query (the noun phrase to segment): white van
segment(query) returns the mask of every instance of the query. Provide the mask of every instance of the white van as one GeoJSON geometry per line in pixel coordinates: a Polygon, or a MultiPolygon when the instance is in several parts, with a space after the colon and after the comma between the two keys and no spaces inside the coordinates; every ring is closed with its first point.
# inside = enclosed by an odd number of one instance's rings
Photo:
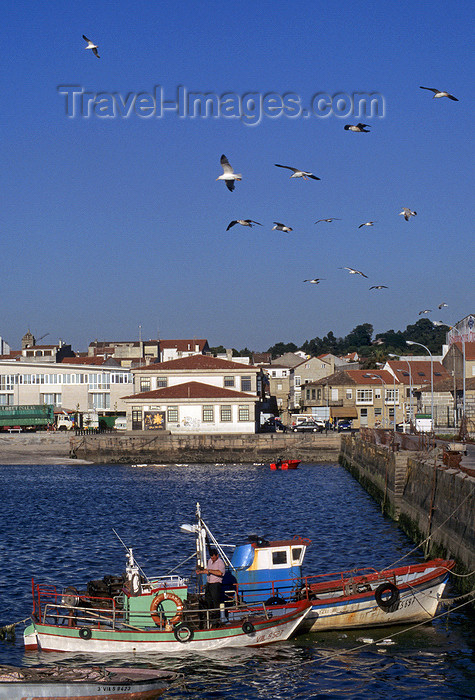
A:
{"type": "Polygon", "coordinates": [[[60,431],[72,430],[74,427],[74,416],[66,414],[67,413],[62,413],[57,416],[56,421],[56,429],[60,431]]]}
{"type": "Polygon", "coordinates": [[[117,430],[127,430],[127,420],[125,416],[118,416],[115,421],[114,428],[117,430]]]}

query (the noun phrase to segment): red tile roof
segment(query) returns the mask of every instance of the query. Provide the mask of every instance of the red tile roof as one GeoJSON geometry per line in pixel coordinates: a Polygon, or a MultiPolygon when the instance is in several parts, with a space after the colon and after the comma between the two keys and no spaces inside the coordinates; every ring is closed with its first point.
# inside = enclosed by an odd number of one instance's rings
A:
{"type": "MultiPolygon", "coordinates": [[[[389,385],[394,383],[394,377],[389,371],[385,370],[345,370],[344,373],[348,375],[353,380],[355,384],[362,384],[375,385],[384,383],[389,385]],[[376,378],[373,378],[379,376],[383,382],[376,378]]],[[[395,383],[398,383],[397,378],[395,383]]]]}
{"type": "Polygon", "coordinates": [[[160,370],[231,370],[239,369],[243,371],[250,370],[258,370],[259,368],[254,366],[213,357],[199,354],[191,356],[143,366],[139,368],[132,368],[135,370],[159,371],[160,370]]]}
{"type": "Polygon", "coordinates": [[[253,400],[258,397],[243,392],[235,391],[229,389],[192,381],[172,386],[122,397],[124,399],[138,399],[142,400],[151,399],[157,400],[164,399],[211,399],[232,398],[242,400],[253,400]]]}
{"type": "Polygon", "coordinates": [[[207,339],[176,339],[174,340],[160,340],[160,350],[169,349],[176,349],[181,352],[194,351],[197,344],[199,348],[200,353],[207,344],[207,339]]]}
{"type": "MultiPolygon", "coordinates": [[[[392,360],[387,363],[396,373],[397,380],[404,384],[410,386],[412,374],[412,385],[419,385],[430,381],[431,377],[431,364],[430,360],[422,361],[414,361],[392,360]],[[408,363],[410,367],[410,372],[409,374],[408,363]]],[[[435,361],[433,364],[434,382],[444,380],[451,376],[441,362],[435,361]]]]}

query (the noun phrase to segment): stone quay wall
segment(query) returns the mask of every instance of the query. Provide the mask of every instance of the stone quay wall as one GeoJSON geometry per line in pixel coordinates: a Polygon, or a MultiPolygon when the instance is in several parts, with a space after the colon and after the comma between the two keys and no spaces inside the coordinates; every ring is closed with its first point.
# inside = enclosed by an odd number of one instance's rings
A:
{"type": "Polygon", "coordinates": [[[457,588],[465,592],[475,589],[475,575],[465,576],[475,571],[475,478],[461,469],[451,469],[442,464],[440,450],[436,449],[429,452],[400,451],[394,452],[384,446],[376,445],[361,439],[343,436],[339,461],[364,487],[381,506],[384,513],[393,518],[414,542],[422,545],[427,558],[440,557],[454,559],[456,564],[455,572],[466,577],[456,579],[457,588]]]}
{"type": "Polygon", "coordinates": [[[341,435],[334,433],[323,434],[281,433],[226,435],[173,435],[166,432],[152,433],[143,431],[121,435],[105,433],[96,435],[76,436],[70,438],[70,456],[96,463],[154,463],[165,464],[188,463],[253,463],[270,462],[280,457],[310,462],[337,463],[339,454],[341,435]]]}

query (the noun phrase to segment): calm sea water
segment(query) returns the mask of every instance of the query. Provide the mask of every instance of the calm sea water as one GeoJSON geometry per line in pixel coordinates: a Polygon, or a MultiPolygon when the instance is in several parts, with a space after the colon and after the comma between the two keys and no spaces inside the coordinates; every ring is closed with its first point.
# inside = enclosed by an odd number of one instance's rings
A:
{"type": "MultiPolygon", "coordinates": [[[[271,472],[267,466],[225,466],[211,465],[134,468],[126,466],[0,466],[0,486],[3,504],[0,513],[0,626],[26,618],[31,610],[31,578],[65,586],[124,572],[125,552],[111,530],[116,529],[148,575],[165,574],[192,553],[194,538],[179,531],[180,524],[193,521],[196,501],[200,502],[205,520],[222,543],[239,543],[246,535],[255,533],[272,538],[303,536],[313,540],[306,557],[306,572],[313,573],[370,565],[378,567],[390,565],[414,547],[392,521],[384,518],[368,494],[339,466],[305,464],[293,472],[271,472]]],[[[228,650],[198,655],[189,653],[173,658],[143,654],[133,663],[149,663],[185,673],[186,685],[169,692],[168,697],[176,699],[215,698],[286,698],[475,698],[474,615],[466,609],[396,636],[394,646],[359,648],[358,636],[380,639],[402,629],[394,628],[347,632],[309,634],[281,644],[260,649],[228,650]]],[[[20,625],[16,642],[0,642],[0,662],[18,665],[34,665],[40,663],[85,664],[98,661],[97,657],[58,655],[23,651],[20,625]]],[[[186,563],[180,573],[188,576],[193,565],[186,563]]],[[[413,552],[407,561],[422,561],[421,555],[413,552]]],[[[131,657],[124,657],[123,664],[132,663],[131,657]]]]}

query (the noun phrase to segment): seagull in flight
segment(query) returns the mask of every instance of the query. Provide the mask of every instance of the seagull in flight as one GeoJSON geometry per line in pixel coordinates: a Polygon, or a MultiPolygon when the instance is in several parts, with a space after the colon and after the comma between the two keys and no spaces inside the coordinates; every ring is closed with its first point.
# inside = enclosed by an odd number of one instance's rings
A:
{"type": "Polygon", "coordinates": [[[446,326],[448,325],[444,322],[440,321],[432,321],[432,324],[435,326],[446,326]]]}
{"type": "Polygon", "coordinates": [[[447,307],[448,309],[448,304],[444,302],[438,305],[438,309],[443,309],[441,308],[447,307]]]}
{"type": "Polygon", "coordinates": [[[338,269],[343,269],[348,271],[350,275],[351,274],[353,275],[355,274],[360,275],[366,278],[368,278],[369,277],[362,272],[352,268],[348,267],[342,267],[338,269]]]}
{"type": "Polygon", "coordinates": [[[94,54],[97,58],[101,58],[100,57],[98,53],[98,46],[96,45],[89,39],[84,35],[82,35],[83,39],[89,44],[84,48],[87,49],[91,49],[94,54]]]}
{"type": "Polygon", "coordinates": [[[314,175],[310,172],[304,171],[293,167],[276,164],[273,164],[277,167],[288,169],[294,172],[289,178],[302,178],[306,180],[309,178],[316,180],[320,180],[320,178],[314,175]]]}
{"type": "Polygon", "coordinates": [[[402,210],[399,215],[403,215],[406,221],[409,221],[411,217],[412,216],[416,216],[418,212],[412,211],[409,208],[403,207],[402,210]]]}
{"type": "Polygon", "coordinates": [[[431,313],[432,311],[431,309],[427,309],[425,310],[421,310],[418,315],[421,315],[431,313]]]}
{"type": "Polygon", "coordinates": [[[336,220],[342,220],[338,218],[327,218],[325,219],[321,219],[315,222],[315,224],[318,224],[320,222],[332,222],[336,220]]]}
{"type": "Polygon", "coordinates": [[[242,180],[242,175],[235,173],[233,169],[225,155],[223,154],[220,159],[221,164],[224,172],[215,180],[224,180],[228,189],[232,192],[235,187],[235,181],[239,181],[242,180]]]}
{"type": "Polygon", "coordinates": [[[319,284],[320,282],[321,281],[325,279],[326,278],[316,278],[314,279],[307,279],[302,281],[304,282],[308,282],[312,284],[319,284]]]}
{"type": "Polygon", "coordinates": [[[439,89],[427,87],[420,86],[420,89],[423,89],[431,91],[434,93],[433,98],[439,98],[446,97],[454,101],[459,101],[458,98],[457,98],[445,91],[440,91],[439,89]]]}
{"type": "Polygon", "coordinates": [[[248,220],[235,220],[230,222],[226,230],[227,231],[232,227],[237,224],[244,226],[252,227],[253,225],[254,224],[263,226],[260,223],[252,220],[246,219],[248,220]]]}
{"type": "Polygon", "coordinates": [[[344,128],[345,130],[349,130],[353,132],[360,132],[369,133],[368,128],[364,128],[366,127],[370,127],[370,125],[359,123],[355,125],[345,125],[344,128]]]}
{"type": "Polygon", "coordinates": [[[388,287],[384,285],[374,285],[376,286],[372,286],[369,288],[370,290],[375,289],[379,290],[383,289],[387,289],[388,287]]]}
{"type": "Polygon", "coordinates": [[[362,224],[357,227],[360,228],[366,226],[372,226],[377,222],[371,221],[363,223],[362,224]]]}
{"type": "Polygon", "coordinates": [[[275,226],[271,229],[274,230],[279,230],[285,232],[290,232],[294,229],[283,224],[278,222],[274,222],[275,226]]]}

